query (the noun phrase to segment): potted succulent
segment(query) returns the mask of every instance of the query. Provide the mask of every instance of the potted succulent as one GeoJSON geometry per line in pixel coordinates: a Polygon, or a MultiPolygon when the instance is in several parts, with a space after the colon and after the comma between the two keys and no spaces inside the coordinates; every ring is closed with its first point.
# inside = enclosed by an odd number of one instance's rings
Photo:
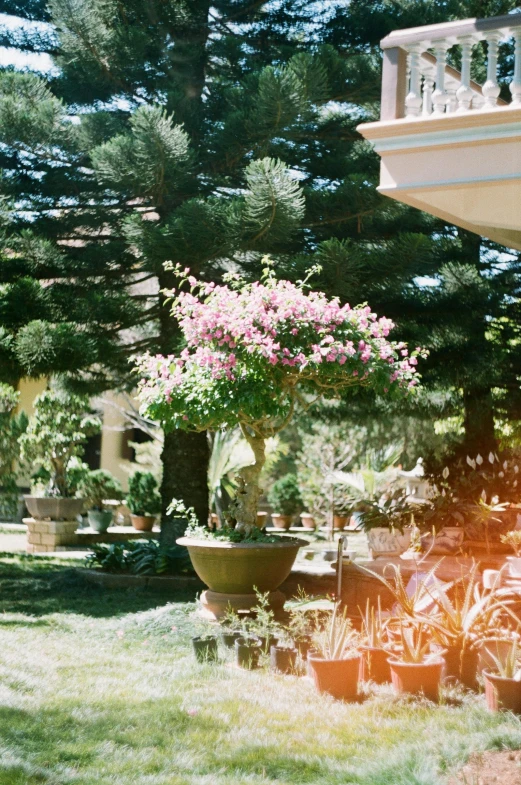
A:
{"type": "Polygon", "coordinates": [[[131,521],[134,528],[140,531],[152,531],[157,515],[161,509],[161,498],[157,489],[158,485],[152,473],[148,472],[136,471],[129,479],[129,489],[126,499],[126,503],[129,508],[131,515],[131,521]]]}
{"type": "Polygon", "coordinates": [[[430,700],[437,701],[439,696],[439,688],[444,665],[443,652],[430,652],[430,634],[425,635],[425,629],[423,623],[409,624],[401,624],[401,650],[397,650],[387,659],[390,665],[392,684],[398,694],[422,694],[430,700]]]}
{"type": "Polygon", "coordinates": [[[180,292],[172,292],[174,314],[187,345],[178,356],[143,356],[137,366],[143,377],[139,387],[142,415],[161,422],[164,430],[180,429],[196,431],[230,429],[239,425],[254,454],[254,463],[238,470],[236,493],[228,508],[226,526],[211,533],[203,523],[198,528],[190,527],[188,534],[178,542],[187,546],[197,573],[213,592],[252,595],[254,585],[263,591],[275,591],[288,575],[302,541],[263,534],[258,527],[259,478],[265,462],[266,440],[281,431],[292,419],[296,406],[306,402],[309,396],[316,400],[322,395],[337,397],[357,386],[366,386],[386,396],[400,397],[415,389],[418,350],[407,356],[402,344],[389,341],[387,336],[393,324],[385,318],[378,319],[367,306],[351,308],[316,292],[309,292],[307,280],[296,284],[277,280],[267,258],[261,282],[247,283],[233,274],[224,285],[196,281],[178,266],[173,269],[180,279],[180,292]]]}
{"type": "Polygon", "coordinates": [[[413,505],[408,501],[406,491],[399,490],[380,500],[368,499],[363,502],[363,508],[359,513],[359,520],[363,529],[367,534],[370,550],[374,558],[381,556],[398,556],[409,548],[411,542],[412,528],[417,505],[413,505]]]}
{"type": "Polygon", "coordinates": [[[360,654],[358,650],[359,636],[352,626],[351,620],[345,614],[339,615],[337,602],[325,628],[314,636],[314,649],[310,650],[307,658],[309,671],[319,693],[327,693],[336,698],[351,701],[357,698],[360,666],[360,654]]]}
{"type": "Polygon", "coordinates": [[[90,528],[99,533],[105,533],[113,521],[113,510],[105,508],[105,504],[108,500],[120,502],[124,496],[120,482],[108,471],[99,469],[88,472],[80,484],[81,492],[85,498],[88,506],[88,520],[90,528]]]}
{"type": "Polygon", "coordinates": [[[47,477],[47,483],[40,496],[28,495],[24,497],[28,511],[33,518],[44,519],[73,521],[82,511],[84,500],[76,497],[77,484],[70,470],[72,465],[82,454],[88,437],[99,432],[101,425],[100,419],[90,414],[89,400],[85,397],[70,394],[60,390],[47,390],[39,395],[34,402],[34,413],[30,418],[26,431],[20,438],[22,460],[41,467],[43,475],[47,477]]]}
{"type": "Polygon", "coordinates": [[[274,527],[286,530],[290,528],[293,517],[298,511],[302,504],[297,478],[295,474],[288,473],[274,482],[268,494],[268,500],[274,511],[271,516],[274,527]]]}
{"type": "Polygon", "coordinates": [[[502,654],[487,648],[488,653],[494,664],[490,670],[483,670],[487,706],[491,711],[508,710],[521,715],[521,672],[520,655],[518,639],[514,638],[508,651],[502,654]]]}
{"type": "Polygon", "coordinates": [[[380,597],[379,595],[377,608],[371,605],[368,597],[365,611],[362,615],[362,642],[360,646],[361,659],[360,678],[363,681],[371,680],[378,684],[392,681],[388,660],[391,648],[386,629],[389,620],[382,617],[380,597]]]}
{"type": "Polygon", "coordinates": [[[509,571],[511,576],[517,578],[521,577],[521,530],[513,530],[501,535],[501,542],[506,545],[510,546],[513,550],[515,555],[506,557],[506,560],[509,565],[509,571]]]}

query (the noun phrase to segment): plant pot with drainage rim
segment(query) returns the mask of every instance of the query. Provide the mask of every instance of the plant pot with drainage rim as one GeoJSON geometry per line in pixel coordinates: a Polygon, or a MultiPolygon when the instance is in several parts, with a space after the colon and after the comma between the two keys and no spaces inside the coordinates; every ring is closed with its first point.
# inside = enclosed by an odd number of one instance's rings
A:
{"type": "Polygon", "coordinates": [[[201,663],[212,662],[216,662],[218,659],[218,639],[214,636],[197,636],[192,639],[192,644],[196,660],[201,663]]]}
{"type": "Polygon", "coordinates": [[[510,711],[517,715],[521,714],[521,681],[513,678],[506,678],[494,673],[484,670],[483,674],[487,707],[491,711],[495,712],[502,711],[510,711]]]}
{"type": "Polygon", "coordinates": [[[396,693],[400,695],[407,694],[417,695],[422,694],[428,699],[437,702],[439,698],[439,689],[445,660],[441,657],[434,660],[417,663],[405,662],[394,657],[390,657],[388,661],[390,666],[392,683],[396,693]]]}
{"type": "Polygon", "coordinates": [[[358,692],[360,661],[360,654],[352,653],[348,658],[333,660],[323,658],[317,651],[309,650],[307,659],[309,672],[319,693],[326,693],[335,698],[350,701],[356,700],[358,692]]]}

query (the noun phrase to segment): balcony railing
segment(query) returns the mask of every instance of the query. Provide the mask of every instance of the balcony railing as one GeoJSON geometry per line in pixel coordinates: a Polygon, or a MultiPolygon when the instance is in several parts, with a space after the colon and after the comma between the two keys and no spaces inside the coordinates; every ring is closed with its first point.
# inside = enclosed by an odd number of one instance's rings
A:
{"type": "Polygon", "coordinates": [[[513,77],[509,85],[512,105],[521,107],[521,12],[509,15],[481,20],[473,19],[395,31],[380,42],[384,53],[382,85],[381,121],[409,118],[439,117],[447,114],[472,112],[505,107],[509,103],[500,99],[500,85],[498,79],[498,44],[514,39],[514,66],[513,77]],[[487,42],[487,78],[482,86],[471,80],[471,66],[475,45],[482,41],[487,42]],[[459,47],[461,55],[461,73],[447,65],[447,54],[454,47],[459,47]]]}

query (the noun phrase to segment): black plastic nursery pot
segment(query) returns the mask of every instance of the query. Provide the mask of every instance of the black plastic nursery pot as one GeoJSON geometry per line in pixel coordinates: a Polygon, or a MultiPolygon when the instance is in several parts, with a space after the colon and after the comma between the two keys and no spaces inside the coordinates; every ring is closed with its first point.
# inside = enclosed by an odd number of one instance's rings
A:
{"type": "Polygon", "coordinates": [[[270,650],[270,666],[272,670],[285,674],[291,673],[295,671],[298,653],[296,648],[273,645],[270,650]]]}
{"type": "Polygon", "coordinates": [[[235,642],[238,638],[242,637],[242,631],[223,631],[221,634],[221,639],[225,647],[230,648],[234,648],[235,642]]]}
{"type": "Polygon", "coordinates": [[[258,668],[260,656],[262,651],[259,639],[254,639],[238,638],[235,642],[236,661],[238,666],[247,669],[254,669],[258,668]]]}
{"type": "Polygon", "coordinates": [[[209,662],[214,662],[218,660],[218,639],[215,637],[194,637],[192,640],[192,644],[195,656],[198,662],[202,663],[209,662]]]}
{"type": "Polygon", "coordinates": [[[319,656],[316,651],[312,650],[308,653],[308,671],[314,682],[318,693],[326,693],[337,699],[348,701],[357,700],[360,665],[360,654],[345,659],[333,660],[327,660],[319,656]]]}
{"type": "Polygon", "coordinates": [[[485,686],[485,694],[487,706],[490,711],[497,712],[502,710],[506,711],[510,711],[516,714],[521,714],[521,682],[514,679],[501,677],[497,675],[485,670],[483,674],[485,686]]]}
{"type": "Polygon", "coordinates": [[[312,636],[305,634],[295,638],[294,641],[295,647],[302,659],[306,659],[309,652],[312,646],[312,636]]]}
{"type": "Polygon", "coordinates": [[[388,661],[390,652],[384,649],[375,647],[363,646],[359,648],[361,652],[360,673],[360,681],[367,681],[371,680],[378,684],[387,683],[391,681],[391,673],[390,666],[388,661]]]}
{"type": "Polygon", "coordinates": [[[428,699],[437,702],[439,697],[439,689],[444,665],[444,661],[442,657],[429,663],[408,663],[389,658],[392,684],[397,694],[410,694],[417,695],[422,694],[428,699]]]}
{"type": "Polygon", "coordinates": [[[277,646],[279,642],[279,638],[272,634],[255,636],[260,643],[261,649],[264,654],[268,654],[270,651],[272,646],[277,646]]]}

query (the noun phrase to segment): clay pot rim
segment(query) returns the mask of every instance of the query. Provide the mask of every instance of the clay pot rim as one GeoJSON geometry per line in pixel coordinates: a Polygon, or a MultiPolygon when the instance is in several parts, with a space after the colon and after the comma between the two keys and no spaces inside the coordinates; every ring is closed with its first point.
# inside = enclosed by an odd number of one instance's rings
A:
{"type": "Polygon", "coordinates": [[[308,661],[312,662],[317,661],[330,663],[349,662],[353,660],[360,659],[360,652],[357,652],[351,656],[338,659],[328,659],[323,657],[319,655],[314,655],[309,651],[307,657],[308,661]]]}
{"type": "Polygon", "coordinates": [[[487,670],[483,669],[482,671],[482,675],[494,681],[498,681],[507,684],[513,683],[521,686],[521,680],[512,678],[504,677],[487,670]]]}
{"type": "Polygon", "coordinates": [[[291,548],[308,546],[309,543],[300,539],[291,537],[281,538],[280,542],[265,543],[261,542],[243,542],[235,543],[224,540],[214,540],[198,539],[184,536],[176,540],[176,544],[188,547],[198,547],[234,550],[245,549],[249,550],[258,549],[268,549],[291,548]]]}
{"type": "Polygon", "coordinates": [[[422,668],[434,666],[444,666],[444,661],[443,657],[431,660],[429,662],[415,663],[405,662],[401,660],[396,659],[390,656],[387,660],[390,666],[396,665],[401,666],[416,668],[422,668]]]}

